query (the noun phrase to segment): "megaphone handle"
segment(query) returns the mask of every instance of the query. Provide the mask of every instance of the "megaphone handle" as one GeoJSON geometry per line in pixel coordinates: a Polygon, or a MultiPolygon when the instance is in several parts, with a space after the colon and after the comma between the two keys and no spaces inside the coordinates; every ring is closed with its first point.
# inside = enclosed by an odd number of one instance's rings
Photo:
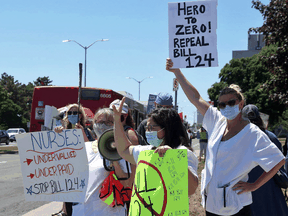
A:
{"type": "Polygon", "coordinates": [[[118,180],[126,180],[130,178],[130,173],[128,163],[126,160],[126,165],[128,176],[127,178],[118,178],[118,180]]]}
{"type": "Polygon", "coordinates": [[[114,171],[115,170],[113,166],[111,167],[107,167],[106,163],[106,159],[104,157],[103,159],[103,164],[104,168],[108,171],[114,171]]]}

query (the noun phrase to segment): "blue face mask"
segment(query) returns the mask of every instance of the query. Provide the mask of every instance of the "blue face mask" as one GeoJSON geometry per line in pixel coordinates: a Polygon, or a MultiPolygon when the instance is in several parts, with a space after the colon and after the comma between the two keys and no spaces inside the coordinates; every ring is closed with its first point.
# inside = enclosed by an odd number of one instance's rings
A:
{"type": "Polygon", "coordinates": [[[72,125],[76,125],[78,119],[78,115],[68,115],[68,120],[72,125]]]}
{"type": "Polygon", "coordinates": [[[151,145],[157,147],[163,142],[163,139],[159,139],[157,136],[157,131],[145,131],[145,135],[147,139],[147,142],[151,145]]]}
{"type": "Polygon", "coordinates": [[[220,109],[221,114],[229,120],[232,120],[236,118],[236,117],[240,112],[239,108],[239,104],[235,105],[231,107],[227,105],[224,109],[220,109]]]}

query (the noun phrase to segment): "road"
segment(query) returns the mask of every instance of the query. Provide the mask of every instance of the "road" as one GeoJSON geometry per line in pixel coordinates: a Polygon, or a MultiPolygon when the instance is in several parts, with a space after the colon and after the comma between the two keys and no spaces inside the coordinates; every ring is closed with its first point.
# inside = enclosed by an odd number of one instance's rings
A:
{"type": "MultiPolygon", "coordinates": [[[[20,158],[17,152],[13,154],[0,154],[0,183],[1,187],[0,206],[0,216],[13,215],[17,215],[21,216],[28,212],[41,206],[50,202],[29,202],[25,201],[24,193],[23,182],[20,164],[20,158]]],[[[17,142],[9,143],[9,146],[17,146],[17,142]]],[[[7,145],[0,143],[0,149],[7,145]]]]}

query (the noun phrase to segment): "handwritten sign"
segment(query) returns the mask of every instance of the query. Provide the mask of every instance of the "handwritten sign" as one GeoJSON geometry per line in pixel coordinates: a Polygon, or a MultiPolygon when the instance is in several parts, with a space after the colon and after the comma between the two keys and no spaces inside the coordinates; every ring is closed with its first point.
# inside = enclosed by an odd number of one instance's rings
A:
{"type": "Polygon", "coordinates": [[[213,0],[208,1],[198,1],[174,3],[168,3],[169,27],[169,56],[172,60],[174,64],[173,68],[183,68],[206,67],[213,67],[218,66],[217,41],[217,36],[216,32],[217,26],[217,1],[213,0]]]}
{"type": "Polygon", "coordinates": [[[84,140],[82,131],[79,129],[73,129],[69,130],[65,130],[59,134],[53,131],[45,131],[22,134],[16,135],[16,137],[20,158],[21,169],[23,178],[24,190],[25,197],[27,201],[55,201],[78,202],[84,202],[88,179],[88,163],[84,140]]]}
{"type": "Polygon", "coordinates": [[[129,216],[144,216],[148,215],[167,216],[189,215],[188,186],[188,168],[187,149],[178,150],[174,149],[166,152],[164,157],[159,157],[159,154],[154,152],[153,150],[140,152],[133,188],[129,212],[129,216]]]}

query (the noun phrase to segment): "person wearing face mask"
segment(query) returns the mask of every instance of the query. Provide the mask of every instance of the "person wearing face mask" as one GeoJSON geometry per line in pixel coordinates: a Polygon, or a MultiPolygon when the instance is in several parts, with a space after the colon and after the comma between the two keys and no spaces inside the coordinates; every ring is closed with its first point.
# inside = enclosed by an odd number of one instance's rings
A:
{"type": "MultiPolygon", "coordinates": [[[[81,129],[83,133],[83,137],[85,142],[94,141],[94,139],[92,136],[90,131],[86,128],[85,127],[86,118],[85,117],[85,113],[83,108],[80,104],[80,109],[78,109],[78,104],[70,104],[66,106],[67,108],[61,125],[57,126],[54,130],[55,132],[60,133],[65,129],[81,129]],[[78,119],[78,114],[79,116],[79,122],[78,119]]],[[[64,202],[62,208],[59,212],[52,214],[52,216],[71,216],[72,214],[72,206],[75,204],[71,202],[64,202]]]]}
{"type": "MultiPolygon", "coordinates": [[[[127,201],[127,193],[124,192],[128,190],[127,187],[131,186],[131,178],[124,180],[117,181],[115,178],[111,180],[111,176],[114,176],[119,179],[128,177],[127,172],[128,172],[126,164],[122,158],[120,161],[113,161],[113,165],[114,169],[113,174],[105,169],[103,165],[103,158],[98,150],[98,139],[93,142],[85,142],[86,148],[89,167],[89,176],[86,194],[86,198],[84,203],[80,203],[72,206],[72,216],[84,215],[87,216],[100,216],[104,215],[115,216],[126,216],[126,210],[125,205],[127,201]],[[108,185],[112,185],[122,192],[118,194],[106,195],[106,189],[110,186],[108,185]],[[110,198],[114,198],[112,203],[110,198]],[[122,191],[118,188],[123,188],[123,191],[122,191]]],[[[107,130],[113,128],[113,111],[108,108],[103,108],[98,110],[95,114],[93,121],[93,129],[96,134],[98,138],[107,130]]],[[[116,189],[114,192],[115,193],[119,192],[116,189]]],[[[129,171],[131,169],[129,165],[128,167],[129,171]]]]}
{"type": "Polygon", "coordinates": [[[179,69],[173,67],[173,63],[169,57],[166,61],[166,69],[175,75],[190,102],[197,108],[204,117],[202,125],[209,135],[206,157],[205,169],[202,171],[201,186],[202,204],[206,211],[206,215],[251,215],[250,206],[252,202],[252,197],[251,192],[259,188],[275,175],[278,170],[284,165],[285,161],[282,153],[270,140],[264,132],[259,129],[256,125],[250,123],[249,120],[242,118],[241,111],[245,103],[244,97],[240,90],[239,86],[233,84],[223,89],[220,93],[218,100],[218,104],[220,111],[216,108],[211,106],[202,98],[197,90],[185,77],[179,69]],[[252,183],[248,183],[248,173],[258,164],[265,172],[256,180],[252,183]]]}
{"type": "Polygon", "coordinates": [[[113,105],[114,119],[114,123],[115,131],[114,129],[115,145],[117,150],[121,157],[132,164],[136,164],[138,160],[138,157],[141,151],[149,150],[153,149],[162,158],[168,149],[187,149],[188,165],[188,194],[191,195],[194,193],[198,185],[198,180],[197,171],[198,161],[196,155],[190,150],[192,150],[189,146],[189,140],[185,129],[183,125],[180,117],[174,109],[162,108],[154,110],[149,116],[147,120],[146,132],[146,136],[147,140],[150,145],[143,146],[141,145],[132,145],[131,141],[125,135],[125,133],[121,123],[121,115],[122,109],[125,99],[123,98],[119,107],[117,108],[113,105]]]}
{"type": "Polygon", "coordinates": [[[62,126],[59,126],[54,129],[55,132],[60,133],[65,129],[72,129],[76,128],[77,129],[81,129],[83,133],[84,140],[85,142],[89,141],[93,141],[95,140],[91,134],[91,131],[86,126],[86,121],[85,112],[82,106],[80,104],[80,109],[78,109],[78,104],[69,104],[71,105],[67,105],[67,110],[63,119],[63,123],[64,122],[62,126]]]}
{"type": "MultiPolygon", "coordinates": [[[[154,105],[155,109],[164,108],[173,108],[173,96],[168,93],[162,93],[162,92],[158,94],[154,103],[154,105]]],[[[139,125],[137,129],[137,132],[143,137],[145,141],[147,141],[146,134],[145,135],[146,130],[145,128],[147,125],[147,119],[144,119],[139,125]]]]}

